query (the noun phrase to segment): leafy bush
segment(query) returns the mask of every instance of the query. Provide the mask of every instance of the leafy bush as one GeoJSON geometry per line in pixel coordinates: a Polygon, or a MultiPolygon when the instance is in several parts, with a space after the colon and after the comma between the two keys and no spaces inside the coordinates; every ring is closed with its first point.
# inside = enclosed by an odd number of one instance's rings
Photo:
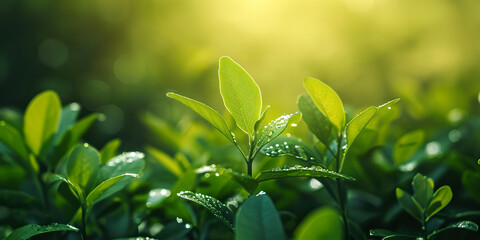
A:
{"type": "Polygon", "coordinates": [[[215,130],[201,122],[182,121],[176,127],[147,112],[141,118],[152,133],[151,145],[145,147],[146,156],[140,152],[117,153],[121,140],[115,139],[109,142],[99,151],[80,139],[99,116],[95,114],[77,120],[81,108],[75,103],[62,107],[56,93],[48,91],[39,94],[29,104],[23,116],[2,117],[0,124],[1,183],[0,234],[7,239],[27,239],[38,235],[52,239],[249,239],[448,239],[452,237],[470,239],[478,238],[479,202],[478,191],[480,168],[474,156],[479,151],[463,142],[480,143],[478,134],[471,134],[480,122],[477,117],[457,124],[454,129],[439,129],[435,135],[429,133],[421,126],[406,132],[396,118],[402,113],[397,98],[379,106],[369,107],[355,115],[351,109],[344,106],[338,94],[324,82],[313,78],[304,79],[305,94],[299,96],[297,103],[299,112],[282,115],[265,124],[269,106],[264,107],[259,86],[243,68],[228,57],[221,57],[219,69],[220,92],[227,111],[223,115],[205,104],[175,93],[166,93],[169,97],[190,108],[212,125],[215,130]],[[446,184],[434,191],[434,180],[446,184]],[[407,188],[410,181],[414,194],[407,188]]]}

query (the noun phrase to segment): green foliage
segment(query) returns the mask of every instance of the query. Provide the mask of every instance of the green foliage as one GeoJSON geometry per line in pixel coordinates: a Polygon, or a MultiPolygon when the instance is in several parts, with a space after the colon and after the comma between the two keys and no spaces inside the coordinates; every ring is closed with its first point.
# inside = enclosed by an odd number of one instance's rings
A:
{"type": "Polygon", "coordinates": [[[315,211],[311,213],[302,221],[298,227],[295,232],[295,239],[322,239],[339,240],[343,239],[343,234],[341,222],[341,218],[335,210],[330,208],[322,208],[315,211]]]}
{"type": "Polygon", "coordinates": [[[54,224],[43,226],[33,224],[27,225],[17,229],[10,234],[5,240],[25,240],[38,235],[51,232],[62,231],[79,231],[78,229],[70,225],[69,225],[54,223],[54,224]]]}
{"type": "Polygon", "coordinates": [[[235,239],[240,240],[280,240],[285,239],[282,223],[273,203],[269,197],[265,194],[261,194],[256,196],[252,196],[248,198],[238,211],[235,222],[235,239]]]}
{"type": "Polygon", "coordinates": [[[220,91],[226,108],[232,115],[238,127],[250,136],[254,136],[254,131],[255,123],[261,118],[262,101],[260,89],[256,82],[253,79],[244,69],[230,58],[228,57],[222,57],[219,61],[219,79],[220,91]]]}
{"type": "Polygon", "coordinates": [[[297,166],[274,169],[266,171],[261,172],[254,178],[258,182],[280,178],[303,177],[326,177],[334,179],[334,178],[338,178],[346,180],[356,180],[349,176],[345,175],[332,171],[319,167],[304,167],[299,165],[295,165],[297,166]]]}

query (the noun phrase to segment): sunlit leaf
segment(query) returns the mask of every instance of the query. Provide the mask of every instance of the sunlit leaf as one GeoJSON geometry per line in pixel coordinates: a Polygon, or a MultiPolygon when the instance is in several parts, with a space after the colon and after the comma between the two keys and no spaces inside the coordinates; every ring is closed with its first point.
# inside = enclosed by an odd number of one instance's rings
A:
{"type": "Polygon", "coordinates": [[[81,109],[80,105],[77,103],[71,103],[62,108],[61,113],[61,115],[58,129],[55,135],[54,141],[52,142],[57,142],[59,138],[63,135],[66,130],[76,122],[78,115],[81,109]]]}
{"type": "Polygon", "coordinates": [[[92,147],[87,144],[78,145],[70,154],[67,160],[67,179],[74,184],[80,186],[84,190],[86,190],[88,184],[95,180],[95,177],[100,164],[100,158],[98,152],[92,147]]]}
{"type": "Polygon", "coordinates": [[[45,153],[46,149],[51,143],[58,128],[61,112],[61,104],[57,94],[52,91],[45,91],[36,96],[29,104],[24,115],[24,134],[26,142],[35,155],[41,156],[45,153]]]}
{"type": "Polygon", "coordinates": [[[200,102],[181,95],[170,92],[166,95],[182,103],[197,113],[210,123],[224,135],[228,139],[232,142],[235,143],[234,139],[229,128],[224,119],[219,113],[210,107],[200,102]]]}
{"type": "Polygon", "coordinates": [[[411,215],[421,223],[423,223],[424,219],[423,218],[423,213],[424,211],[421,207],[412,196],[408,193],[399,188],[396,188],[396,195],[397,199],[402,207],[411,215]]]}
{"type": "Polygon", "coordinates": [[[249,197],[238,210],[235,222],[235,240],[281,240],[285,239],[285,236],[281,220],[273,203],[269,197],[265,194],[261,194],[261,195],[249,197]]]}
{"type": "Polygon", "coordinates": [[[473,222],[469,221],[461,221],[449,225],[443,228],[439,229],[428,235],[428,239],[432,238],[431,237],[436,235],[446,230],[453,229],[464,229],[472,231],[478,231],[479,228],[477,224],[473,222]]]}
{"type": "Polygon", "coordinates": [[[255,141],[255,151],[259,150],[266,144],[272,140],[278,137],[289,125],[297,123],[301,117],[301,113],[297,112],[293,114],[285,114],[272,121],[266,126],[264,127],[258,135],[258,140],[255,141]]]}
{"type": "Polygon", "coordinates": [[[224,204],[218,200],[210,196],[199,193],[195,193],[190,191],[183,191],[176,194],[180,197],[194,202],[204,207],[212,213],[216,217],[222,222],[229,227],[233,229],[234,225],[234,215],[232,211],[224,204]]]}
{"type": "Polygon", "coordinates": [[[397,166],[398,165],[403,164],[409,160],[416,151],[420,148],[424,141],[425,137],[425,132],[422,130],[416,130],[406,134],[401,137],[395,145],[393,151],[393,158],[397,166]]]}
{"type": "Polygon", "coordinates": [[[110,141],[106,144],[104,146],[101,150],[100,152],[101,158],[101,164],[103,164],[105,163],[117,155],[118,148],[119,148],[121,144],[121,140],[117,138],[110,141]]]}
{"type": "Polygon", "coordinates": [[[256,82],[253,79],[241,66],[228,57],[222,57],[219,61],[219,78],[220,90],[225,106],[233,117],[238,127],[250,136],[254,136],[254,128],[255,124],[260,118],[262,106],[262,101],[260,89],[256,82]]]}
{"type": "Polygon", "coordinates": [[[129,174],[139,174],[142,169],[143,169],[144,165],[144,154],[140,152],[125,152],[111,159],[101,166],[98,172],[97,183],[102,182],[106,180],[120,175],[129,174]]]}
{"type": "Polygon", "coordinates": [[[166,169],[178,177],[183,175],[183,171],[181,167],[177,161],[163,152],[155,148],[151,147],[147,147],[146,149],[148,153],[166,169]]]}
{"type": "Polygon", "coordinates": [[[265,181],[269,180],[282,178],[301,177],[319,177],[338,178],[346,180],[355,180],[354,178],[349,176],[325,169],[317,166],[307,167],[297,165],[293,167],[288,167],[280,168],[261,172],[254,178],[258,182],[265,181]]]}
{"type": "Polygon", "coordinates": [[[26,225],[15,230],[4,240],[25,240],[37,235],[39,235],[45,233],[59,231],[73,231],[77,232],[80,230],[75,227],[70,225],[54,223],[53,224],[44,226],[34,224],[26,225]]]}
{"type": "Polygon", "coordinates": [[[331,87],[319,80],[312,78],[308,78],[304,80],[304,88],[305,88],[320,112],[327,117],[330,122],[336,127],[337,134],[339,137],[345,125],[345,112],[343,107],[343,103],[337,94],[331,87]]]}
{"type": "Polygon", "coordinates": [[[338,213],[334,210],[330,208],[323,208],[315,211],[307,216],[299,225],[295,231],[294,235],[294,239],[302,240],[303,239],[318,239],[339,240],[343,239],[343,232],[341,218],[338,213]]]}
{"type": "Polygon", "coordinates": [[[434,193],[433,191],[434,185],[434,183],[432,179],[422,175],[418,172],[414,177],[412,181],[412,186],[414,191],[414,195],[413,196],[423,209],[427,209],[427,208],[431,201],[434,193]]]}
{"type": "Polygon", "coordinates": [[[101,183],[94,188],[88,195],[86,199],[86,205],[90,208],[94,203],[99,201],[107,197],[108,197],[124,188],[127,184],[115,184],[125,178],[126,179],[133,180],[134,178],[138,178],[138,174],[134,174],[126,173],[128,174],[123,174],[109,179],[101,183]]]}
{"type": "Polygon", "coordinates": [[[260,151],[263,154],[270,157],[277,157],[286,155],[291,156],[316,165],[321,165],[320,161],[321,157],[308,145],[306,144],[300,139],[283,135],[282,135],[266,144],[260,151]]]}
{"type": "Polygon", "coordinates": [[[49,175],[49,182],[52,183],[56,182],[57,181],[62,181],[67,184],[67,185],[75,197],[76,198],[80,201],[78,202],[83,202],[84,200],[84,190],[78,186],[79,185],[73,183],[66,178],[60,175],[56,174],[51,174],[53,175],[49,175]]]}
{"type": "Polygon", "coordinates": [[[451,190],[449,186],[442,186],[436,191],[435,192],[426,212],[426,221],[427,221],[434,215],[446,206],[451,200],[453,195],[451,190]]]}
{"type": "Polygon", "coordinates": [[[266,116],[266,114],[268,110],[270,107],[268,104],[261,115],[260,119],[256,122],[254,127],[254,131],[257,133],[259,132],[260,128],[261,127],[266,116]]]}
{"type": "Polygon", "coordinates": [[[297,104],[299,109],[302,113],[302,119],[307,125],[309,129],[325,146],[329,146],[330,143],[335,134],[333,134],[335,127],[325,115],[317,108],[315,104],[311,98],[308,94],[303,94],[297,99],[297,104]]]}

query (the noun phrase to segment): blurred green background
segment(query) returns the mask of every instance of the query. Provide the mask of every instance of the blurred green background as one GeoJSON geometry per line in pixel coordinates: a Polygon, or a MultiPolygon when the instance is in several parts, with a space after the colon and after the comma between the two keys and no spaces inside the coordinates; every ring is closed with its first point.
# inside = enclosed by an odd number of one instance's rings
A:
{"type": "Polygon", "coordinates": [[[0,8],[0,106],[23,110],[34,95],[45,89],[56,90],[64,103],[77,102],[83,106],[85,115],[92,111],[105,114],[105,119],[97,123],[86,138],[96,146],[102,146],[108,138],[121,137],[126,149],[139,149],[147,144],[147,131],[140,119],[145,112],[152,112],[174,124],[184,115],[196,118],[194,113],[164,96],[167,91],[173,91],[202,101],[219,110],[223,109],[218,87],[217,69],[219,57],[226,55],[232,57],[252,75],[262,90],[264,104],[272,106],[270,117],[280,113],[297,111],[296,98],[303,90],[302,82],[305,77],[316,77],[326,82],[336,90],[345,103],[357,109],[369,105],[377,105],[397,97],[402,97],[403,117],[411,120],[406,128],[416,129],[415,122],[428,121],[427,128],[454,123],[468,116],[472,109],[478,110],[480,97],[480,2],[476,0],[449,1],[445,0],[301,0],[294,1],[244,0],[226,1],[218,0],[188,1],[154,0],[97,0],[71,1],[49,0],[1,0],[0,8]]]}

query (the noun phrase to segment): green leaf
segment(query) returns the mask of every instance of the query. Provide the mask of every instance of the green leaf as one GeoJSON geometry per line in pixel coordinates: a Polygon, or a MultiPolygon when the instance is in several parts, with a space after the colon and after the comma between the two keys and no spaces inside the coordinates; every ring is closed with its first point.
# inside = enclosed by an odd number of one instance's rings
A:
{"type": "Polygon", "coordinates": [[[49,182],[52,183],[58,181],[62,181],[67,184],[69,188],[73,194],[79,201],[81,204],[84,200],[84,191],[77,185],[73,183],[64,177],[60,175],[56,174],[53,174],[49,176],[49,182]]]}
{"type": "Polygon", "coordinates": [[[461,221],[449,225],[445,227],[435,231],[427,236],[429,240],[431,237],[436,235],[446,230],[453,229],[464,229],[472,231],[478,231],[479,226],[475,223],[470,221],[461,221]]]}
{"type": "Polygon", "coordinates": [[[330,87],[326,84],[319,80],[312,78],[306,78],[304,81],[304,88],[305,88],[315,104],[322,114],[327,117],[330,122],[336,127],[337,136],[340,136],[342,130],[345,125],[345,113],[343,105],[341,100],[335,91],[330,87]]]}
{"type": "Polygon", "coordinates": [[[58,140],[70,126],[74,124],[77,119],[79,113],[81,109],[80,105],[77,103],[72,103],[62,108],[64,109],[61,110],[61,115],[58,129],[55,135],[54,141],[52,142],[57,142],[58,140]]]}
{"type": "Polygon", "coordinates": [[[295,124],[300,120],[301,116],[301,112],[297,112],[293,114],[285,114],[272,121],[266,126],[262,130],[258,135],[258,140],[255,141],[255,153],[259,150],[269,142],[274,139],[278,137],[288,126],[288,125],[295,124]]]}
{"type": "Polygon", "coordinates": [[[95,203],[99,201],[108,197],[124,188],[129,182],[124,182],[127,184],[115,184],[117,183],[124,178],[130,180],[130,182],[134,178],[138,178],[138,174],[133,174],[127,173],[109,179],[101,183],[92,190],[88,195],[86,199],[86,204],[89,209],[94,203],[95,203]]]}
{"type": "Polygon", "coordinates": [[[355,180],[354,178],[349,176],[325,169],[317,166],[307,167],[297,165],[293,167],[288,167],[280,168],[261,172],[254,178],[258,182],[265,181],[269,180],[282,178],[301,177],[319,177],[338,178],[346,180],[355,180]]]}
{"type": "Polygon", "coordinates": [[[177,194],[178,196],[187,200],[192,201],[204,207],[212,213],[216,217],[222,222],[230,228],[233,229],[234,215],[232,211],[224,204],[218,200],[210,196],[199,193],[195,193],[190,191],[182,191],[177,194]]]}
{"type": "Polygon", "coordinates": [[[254,136],[254,129],[255,123],[259,120],[262,107],[262,101],[260,89],[256,82],[253,79],[244,69],[230,58],[228,57],[222,57],[219,61],[219,80],[220,90],[225,106],[233,117],[238,127],[250,136],[254,136]]]}
{"type": "MultiPolygon", "coordinates": [[[[356,116],[350,121],[346,127],[346,134],[347,146],[345,150],[345,156],[348,152],[351,147],[354,143],[357,138],[363,131],[366,127],[370,121],[375,115],[377,113],[378,109],[377,107],[370,107],[365,110],[356,116]]],[[[343,157],[340,162],[339,169],[339,171],[341,171],[343,167],[343,165],[345,158],[343,157]]]]}
{"type": "Polygon", "coordinates": [[[56,165],[61,158],[74,146],[75,146],[83,135],[87,131],[97,118],[99,116],[96,114],[92,114],[84,118],[83,118],[73,125],[68,128],[57,143],[55,147],[52,159],[52,165],[56,165]]]}
{"type": "Polygon", "coordinates": [[[24,192],[20,191],[1,189],[0,192],[0,206],[6,207],[10,209],[13,208],[28,208],[36,206],[38,206],[40,203],[37,199],[30,195],[24,192]]]}
{"type": "Polygon", "coordinates": [[[411,158],[416,151],[420,148],[424,141],[425,137],[425,132],[422,130],[415,130],[404,135],[398,140],[394,147],[393,152],[393,158],[397,166],[406,162],[411,158]]]}
{"type": "Polygon", "coordinates": [[[390,235],[394,235],[394,232],[388,230],[382,229],[371,229],[369,232],[370,236],[385,237],[390,235]]]}
{"type": "Polygon", "coordinates": [[[73,231],[77,232],[80,230],[73,226],[69,225],[54,223],[53,224],[44,226],[42,226],[34,224],[26,225],[17,229],[10,234],[5,240],[25,240],[37,235],[39,235],[45,233],[59,231],[73,231]]]}
{"type": "Polygon", "coordinates": [[[106,144],[104,146],[101,150],[100,152],[101,158],[101,164],[103,164],[105,163],[117,155],[118,148],[119,148],[121,144],[121,140],[117,138],[110,141],[106,144]]]}
{"type": "Polygon", "coordinates": [[[423,209],[427,209],[432,199],[433,195],[433,193],[434,183],[432,179],[422,175],[418,172],[414,177],[412,181],[412,186],[414,191],[414,195],[413,196],[423,209]]]}
{"type": "Polygon", "coordinates": [[[281,135],[275,139],[265,145],[260,151],[263,154],[270,157],[278,157],[286,155],[294,157],[310,163],[315,165],[319,165],[321,164],[319,160],[321,158],[313,149],[298,138],[290,137],[286,135],[281,135]]]}
{"type": "Polygon", "coordinates": [[[451,190],[449,186],[442,186],[435,192],[426,212],[426,221],[427,221],[434,215],[446,206],[451,200],[453,195],[451,190]]]}
{"type": "Polygon", "coordinates": [[[35,155],[39,156],[43,156],[47,148],[53,140],[55,134],[58,128],[61,112],[61,103],[56,93],[52,91],[45,91],[36,96],[28,105],[24,117],[24,129],[25,141],[35,155]]]}
{"type": "Polygon", "coordinates": [[[333,209],[329,208],[323,208],[315,211],[307,216],[299,225],[295,231],[294,235],[294,239],[302,240],[303,239],[318,239],[339,240],[343,239],[343,232],[341,218],[337,212],[333,209]]]}
{"type": "Polygon", "coordinates": [[[67,179],[74,184],[81,186],[82,190],[86,190],[87,186],[93,181],[95,177],[100,164],[100,158],[98,152],[87,144],[82,145],[78,145],[71,153],[67,160],[67,179]]]}
{"type": "Polygon", "coordinates": [[[245,174],[232,171],[230,174],[231,174],[233,179],[240,185],[248,192],[252,195],[255,191],[258,185],[258,183],[251,177],[245,174]]]}
{"type": "Polygon", "coordinates": [[[334,132],[335,127],[325,115],[321,112],[320,112],[311,98],[308,94],[303,94],[297,99],[297,104],[299,109],[302,113],[302,119],[307,125],[309,129],[318,139],[321,142],[326,146],[329,146],[331,141],[335,136],[332,136],[334,132]]]}
{"type": "Polygon", "coordinates": [[[264,120],[266,116],[267,111],[270,107],[270,105],[267,105],[262,114],[259,120],[256,122],[254,127],[254,131],[258,134],[259,131],[261,126],[262,125],[264,120]]]}
{"type": "Polygon", "coordinates": [[[408,193],[399,188],[396,188],[396,195],[397,199],[402,207],[411,215],[421,223],[424,223],[423,214],[424,211],[416,200],[408,193]]]}
{"type": "Polygon", "coordinates": [[[0,141],[3,143],[15,152],[19,156],[20,156],[23,161],[24,164],[30,167],[28,163],[29,159],[28,155],[28,151],[24,143],[23,139],[21,135],[16,128],[13,127],[3,121],[0,121],[0,141]]]}
{"type": "Polygon", "coordinates": [[[285,239],[285,236],[282,224],[279,216],[271,199],[265,194],[254,196],[252,196],[247,199],[240,208],[237,213],[235,224],[235,240],[281,240],[285,239]]]}
{"type": "Polygon", "coordinates": [[[235,139],[234,139],[228,126],[223,117],[216,111],[210,107],[200,102],[181,95],[170,92],[166,95],[182,103],[194,111],[201,116],[210,123],[224,135],[228,139],[233,143],[235,143],[235,139]]]}
{"type": "Polygon", "coordinates": [[[143,168],[145,163],[144,162],[144,154],[140,152],[127,152],[117,156],[106,162],[106,164],[101,166],[98,172],[97,181],[96,183],[99,183],[111,178],[121,175],[128,174],[139,174],[143,168]]]}
{"type": "Polygon", "coordinates": [[[180,165],[176,160],[169,156],[165,153],[155,148],[151,147],[146,147],[147,152],[157,161],[169,171],[178,177],[182,176],[183,175],[183,171],[180,165]]]}
{"type": "Polygon", "coordinates": [[[420,239],[415,236],[412,236],[406,235],[394,234],[396,235],[391,235],[383,238],[382,240],[417,240],[420,239]]]}

